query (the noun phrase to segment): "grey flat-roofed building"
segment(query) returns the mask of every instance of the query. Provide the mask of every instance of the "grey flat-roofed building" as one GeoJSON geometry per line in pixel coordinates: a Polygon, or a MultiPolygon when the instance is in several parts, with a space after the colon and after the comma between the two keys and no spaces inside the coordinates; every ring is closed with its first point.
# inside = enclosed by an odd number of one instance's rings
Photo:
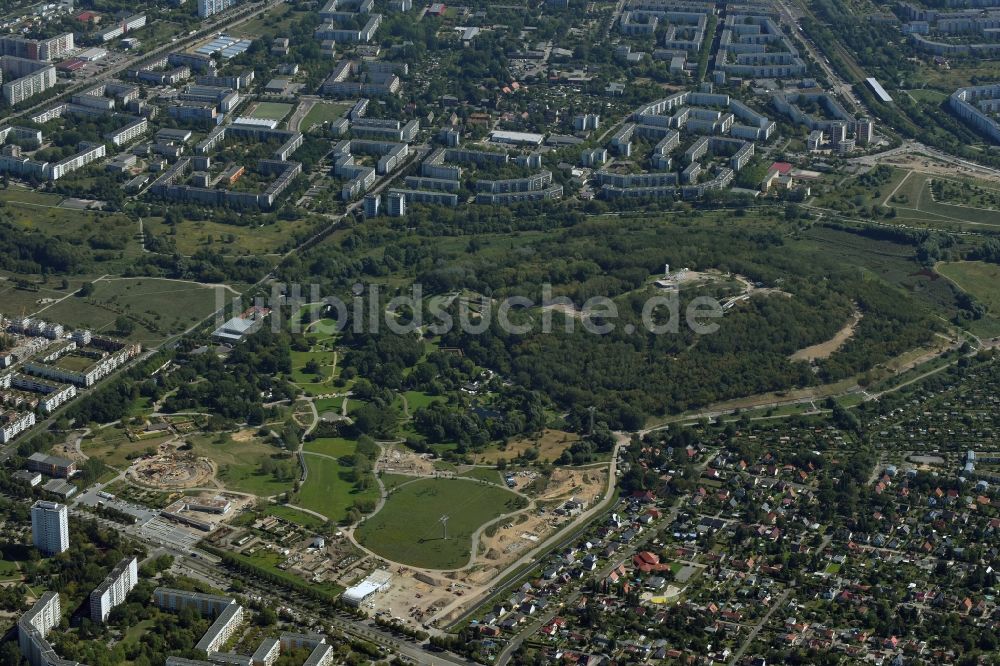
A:
{"type": "Polygon", "coordinates": [[[882,103],[889,103],[893,101],[891,97],[885,90],[881,84],[873,77],[866,78],[866,83],[879,99],[882,103]]]}
{"type": "Polygon", "coordinates": [[[77,491],[77,487],[62,479],[51,479],[42,486],[43,490],[65,500],[73,496],[77,491]]]}
{"type": "Polygon", "coordinates": [[[196,645],[194,649],[205,651],[208,655],[219,650],[234,632],[241,622],[243,617],[243,607],[234,602],[227,606],[218,616],[205,634],[196,645]]]}
{"type": "Polygon", "coordinates": [[[213,332],[212,336],[218,339],[231,342],[239,342],[259,328],[261,321],[260,319],[248,319],[236,317],[228,321],[213,332]]]}
{"type": "Polygon", "coordinates": [[[228,606],[236,604],[235,598],[230,597],[193,592],[163,587],[158,587],[152,592],[155,605],[166,610],[177,612],[185,608],[192,608],[201,615],[216,617],[228,606]]]}
{"type": "Polygon", "coordinates": [[[272,666],[280,654],[281,648],[281,644],[279,640],[274,638],[267,638],[262,641],[260,645],[254,653],[252,657],[253,666],[272,666]]]}
{"type": "Polygon", "coordinates": [[[76,462],[68,459],[50,455],[39,452],[36,452],[27,458],[26,463],[27,470],[38,472],[49,476],[67,478],[76,473],[76,462]]]}

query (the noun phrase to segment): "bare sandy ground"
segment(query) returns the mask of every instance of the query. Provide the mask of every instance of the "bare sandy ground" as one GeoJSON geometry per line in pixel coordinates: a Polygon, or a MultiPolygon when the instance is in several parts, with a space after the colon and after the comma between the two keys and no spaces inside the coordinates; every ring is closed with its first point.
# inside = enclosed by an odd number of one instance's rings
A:
{"type": "Polygon", "coordinates": [[[794,361],[804,360],[809,361],[828,358],[848,341],[852,336],[863,315],[860,311],[856,310],[842,328],[831,338],[824,342],[796,351],[789,358],[794,361]]]}

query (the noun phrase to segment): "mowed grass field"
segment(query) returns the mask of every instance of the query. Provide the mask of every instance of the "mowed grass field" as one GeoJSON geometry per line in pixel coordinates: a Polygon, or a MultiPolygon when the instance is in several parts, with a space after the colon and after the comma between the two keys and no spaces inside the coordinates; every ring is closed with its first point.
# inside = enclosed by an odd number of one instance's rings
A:
{"type": "Polygon", "coordinates": [[[30,285],[26,288],[19,287],[16,280],[25,276],[17,275],[0,271],[0,313],[11,315],[19,315],[23,312],[29,316],[53,301],[63,298],[77,289],[87,280],[77,276],[67,277],[68,287],[64,290],[61,284],[62,276],[50,276],[46,278],[27,278],[30,285]]]}
{"type": "Polygon", "coordinates": [[[973,331],[980,335],[993,336],[1000,336],[1000,291],[997,287],[1000,282],[1000,265],[977,261],[965,261],[961,262],[943,262],[936,265],[935,270],[982,303],[988,308],[988,316],[981,320],[972,324],[973,331]]]}
{"type": "Polygon", "coordinates": [[[131,338],[148,346],[162,343],[166,338],[184,331],[216,310],[218,304],[231,298],[232,294],[221,287],[212,287],[196,283],[153,278],[127,278],[95,281],[93,294],[86,297],[72,296],[45,309],[41,315],[46,319],[76,328],[85,328],[97,332],[113,330],[116,318],[124,314],[137,325],[131,338]]]}
{"type": "Polygon", "coordinates": [[[963,205],[935,201],[931,189],[931,182],[936,177],[911,170],[898,184],[884,190],[886,197],[885,205],[896,208],[897,212],[897,222],[908,222],[928,226],[974,230],[982,230],[986,228],[1000,229],[1000,215],[997,211],[963,205]],[[893,196],[888,196],[891,191],[893,196]]]}
{"type": "Polygon", "coordinates": [[[345,397],[342,396],[338,397],[316,399],[314,403],[318,414],[321,416],[326,413],[331,412],[338,414],[340,414],[345,397]]]}
{"type": "Polygon", "coordinates": [[[948,94],[938,90],[922,88],[907,90],[906,93],[912,98],[918,101],[937,102],[941,102],[947,98],[948,94]]]}
{"type": "Polygon", "coordinates": [[[316,453],[336,458],[340,458],[346,456],[350,457],[354,455],[356,450],[356,442],[348,439],[339,438],[320,438],[304,443],[303,447],[306,452],[316,453]]]}
{"type": "Polygon", "coordinates": [[[108,465],[119,469],[123,469],[129,466],[132,460],[157,449],[158,445],[170,438],[170,435],[162,435],[131,441],[127,434],[118,427],[109,427],[97,431],[86,438],[81,443],[81,449],[89,457],[97,459],[108,465]]]}
{"type": "Polygon", "coordinates": [[[379,496],[379,490],[376,484],[362,491],[356,490],[350,465],[342,465],[339,459],[352,459],[356,450],[356,442],[340,438],[321,438],[304,444],[308,475],[297,496],[295,504],[322,514],[335,521],[342,521],[357,501],[376,501],[379,496]]]}
{"type": "Polygon", "coordinates": [[[316,103],[304,117],[300,126],[300,131],[306,132],[314,126],[340,118],[350,109],[351,105],[344,103],[324,103],[316,103]]]}
{"type": "Polygon", "coordinates": [[[320,529],[325,525],[325,521],[294,507],[285,505],[275,504],[273,505],[268,505],[265,510],[268,515],[272,515],[297,524],[309,529],[316,530],[320,529]]]}
{"type": "Polygon", "coordinates": [[[459,479],[422,479],[403,485],[390,495],[382,509],[359,526],[355,534],[363,546],[392,561],[412,566],[434,569],[454,569],[464,566],[470,558],[473,533],[480,527],[504,514],[517,510],[520,498],[513,493],[498,487],[459,479]],[[440,517],[448,514],[448,539],[444,539],[440,517]]]}
{"type": "Polygon", "coordinates": [[[334,366],[335,352],[329,351],[311,351],[307,352],[297,351],[291,351],[292,366],[291,381],[298,383],[306,383],[327,382],[332,376],[334,366]],[[306,372],[305,367],[310,361],[314,361],[319,365],[320,373],[316,374],[306,372]]]}
{"type": "Polygon", "coordinates": [[[423,392],[410,390],[404,393],[411,415],[418,409],[427,407],[436,402],[447,402],[447,396],[434,396],[423,392]]]}
{"type": "Polygon", "coordinates": [[[291,112],[292,108],[291,104],[275,102],[259,102],[249,115],[253,118],[275,120],[279,121],[285,118],[291,112]]]}
{"type": "Polygon", "coordinates": [[[488,467],[475,467],[459,473],[460,477],[471,478],[486,481],[492,483],[504,483],[504,478],[498,470],[488,467]]]}
{"type": "Polygon", "coordinates": [[[261,465],[268,457],[285,461],[292,460],[297,468],[294,456],[287,458],[288,454],[255,438],[238,441],[227,435],[220,443],[215,437],[197,436],[187,439],[192,445],[195,454],[211,459],[216,463],[218,470],[218,477],[228,489],[264,497],[276,495],[291,489],[293,482],[276,480],[273,475],[261,473],[261,465]]]}

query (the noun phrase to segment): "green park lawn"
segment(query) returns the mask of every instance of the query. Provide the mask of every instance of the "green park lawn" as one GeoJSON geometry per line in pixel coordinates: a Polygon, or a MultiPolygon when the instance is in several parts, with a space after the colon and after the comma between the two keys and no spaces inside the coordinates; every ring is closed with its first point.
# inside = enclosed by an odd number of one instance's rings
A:
{"type": "Polygon", "coordinates": [[[936,265],[935,270],[986,306],[988,311],[986,316],[970,324],[973,332],[981,336],[990,337],[1000,335],[1000,290],[996,286],[1000,280],[1000,265],[977,261],[964,261],[960,262],[943,262],[936,265]]]}
{"type": "Polygon", "coordinates": [[[0,560],[0,579],[11,579],[20,577],[20,571],[17,562],[4,560],[0,560]]]}
{"type": "Polygon", "coordinates": [[[328,456],[332,455],[336,457],[353,456],[356,444],[347,440],[329,439],[307,443],[306,451],[321,452],[326,455],[305,455],[308,471],[308,475],[295,500],[295,504],[319,513],[334,521],[343,521],[356,501],[374,501],[378,499],[379,491],[376,484],[362,491],[357,491],[351,475],[352,467],[343,465],[337,460],[328,456]]]}
{"type": "Polygon", "coordinates": [[[463,477],[486,481],[493,483],[503,483],[503,479],[500,474],[496,469],[489,467],[475,467],[460,473],[459,475],[463,477]]]}
{"type": "Polygon", "coordinates": [[[336,389],[329,383],[334,375],[334,369],[335,351],[311,351],[307,352],[291,351],[292,369],[289,379],[301,388],[306,395],[315,396],[334,393],[336,389]],[[311,360],[319,364],[319,374],[304,371],[305,367],[311,360]]]}
{"type": "Polygon", "coordinates": [[[400,474],[384,473],[379,476],[387,493],[402,485],[402,484],[416,481],[418,477],[400,474]]]}
{"type": "Polygon", "coordinates": [[[308,339],[315,345],[329,345],[337,339],[339,335],[338,323],[335,319],[329,318],[321,318],[315,321],[305,322],[308,339]]]}
{"type": "Polygon", "coordinates": [[[317,352],[291,351],[292,371],[290,378],[294,383],[322,383],[329,380],[333,374],[334,352],[317,352]],[[305,367],[310,361],[314,361],[319,365],[320,373],[316,374],[306,372],[305,367]]]}
{"type": "Polygon", "coordinates": [[[446,396],[433,396],[423,392],[415,391],[406,391],[404,395],[407,401],[411,415],[418,409],[427,407],[435,402],[447,402],[446,396]]]}
{"type": "Polygon", "coordinates": [[[315,400],[315,406],[318,414],[322,415],[328,412],[340,413],[344,398],[345,397],[322,398],[315,400]]]}
{"type": "Polygon", "coordinates": [[[276,504],[267,506],[265,510],[267,514],[275,516],[312,530],[320,530],[326,522],[313,515],[289,506],[276,504]]]}
{"type": "Polygon", "coordinates": [[[326,455],[335,458],[339,458],[347,456],[353,456],[356,449],[356,442],[343,438],[318,438],[304,444],[305,451],[326,455]]]}
{"type": "Polygon", "coordinates": [[[457,479],[423,479],[404,485],[391,494],[380,511],[362,523],[356,531],[356,536],[364,546],[391,561],[413,566],[437,569],[452,569],[461,567],[468,562],[472,546],[471,537],[478,528],[504,514],[517,510],[523,500],[514,494],[501,488],[457,479]],[[448,539],[444,539],[440,517],[448,514],[448,539]]]}
{"type": "Polygon", "coordinates": [[[190,441],[196,454],[209,458],[216,462],[219,478],[228,489],[264,497],[276,495],[291,489],[292,481],[278,481],[273,475],[262,473],[261,466],[264,460],[288,455],[274,447],[254,439],[237,442],[228,437],[221,444],[213,437],[191,437],[190,441]]]}

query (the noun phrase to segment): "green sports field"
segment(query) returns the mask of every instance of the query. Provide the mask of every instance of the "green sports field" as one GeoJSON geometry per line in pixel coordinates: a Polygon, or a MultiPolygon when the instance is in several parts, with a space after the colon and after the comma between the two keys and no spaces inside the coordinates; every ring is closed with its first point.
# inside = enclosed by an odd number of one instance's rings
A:
{"type": "Polygon", "coordinates": [[[316,103],[305,116],[300,127],[301,131],[306,132],[314,126],[340,118],[350,109],[351,105],[346,103],[316,103]]]}
{"type": "Polygon", "coordinates": [[[413,566],[435,569],[454,569],[464,566],[470,558],[473,534],[478,528],[504,514],[512,512],[522,507],[524,499],[507,490],[475,481],[455,479],[420,479],[401,486],[390,495],[382,509],[359,526],[356,535],[362,545],[391,561],[413,566]],[[443,539],[443,528],[440,517],[448,514],[448,539],[443,539]]]}
{"type": "Polygon", "coordinates": [[[272,102],[259,102],[250,114],[250,117],[255,118],[275,120],[279,121],[283,119],[288,115],[292,108],[291,104],[272,102]]]}

